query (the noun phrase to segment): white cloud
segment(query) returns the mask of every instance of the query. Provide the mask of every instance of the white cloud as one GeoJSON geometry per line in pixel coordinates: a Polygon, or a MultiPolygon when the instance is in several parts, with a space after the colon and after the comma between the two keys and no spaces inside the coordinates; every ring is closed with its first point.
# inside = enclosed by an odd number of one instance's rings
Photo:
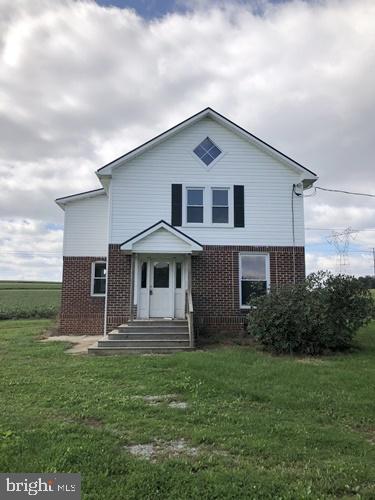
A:
{"type": "MultiPolygon", "coordinates": [[[[47,241],[46,222],[61,222],[62,215],[52,202],[55,197],[97,186],[94,169],[188,116],[209,105],[319,173],[321,185],[375,193],[373,153],[373,118],[375,111],[375,74],[371,69],[375,63],[375,3],[371,0],[331,0],[309,3],[297,0],[276,5],[260,2],[262,15],[239,3],[224,2],[218,8],[207,2],[188,2],[193,9],[189,13],[169,15],[157,20],[145,21],[129,9],[103,8],[92,1],[52,0],[2,0],[0,7],[0,170],[3,192],[0,202],[0,216],[11,223],[1,224],[0,245],[7,239],[15,247],[20,243],[11,227],[26,218],[36,229],[32,236],[21,223],[24,245],[32,242],[36,251],[41,251],[47,241]]],[[[343,227],[350,225],[359,228],[374,226],[375,204],[373,200],[321,193],[306,200],[306,226],[343,227]]],[[[3,259],[1,277],[26,273],[23,262],[8,259],[9,265],[3,259]]],[[[374,247],[375,233],[360,233],[357,243],[374,247]]],[[[46,277],[49,268],[35,260],[34,272],[46,277]]],[[[310,261],[309,267],[325,265],[320,256],[310,261]]],[[[52,231],[53,237],[61,238],[61,234],[52,231]]]]}
{"type": "MultiPolygon", "coordinates": [[[[373,258],[371,253],[350,253],[350,251],[346,257],[345,264],[341,268],[341,272],[348,274],[359,275],[373,275],[373,258]]],[[[306,252],[306,272],[308,273],[320,270],[327,270],[333,273],[340,273],[340,268],[338,256],[334,253],[328,254],[306,252]]]]}

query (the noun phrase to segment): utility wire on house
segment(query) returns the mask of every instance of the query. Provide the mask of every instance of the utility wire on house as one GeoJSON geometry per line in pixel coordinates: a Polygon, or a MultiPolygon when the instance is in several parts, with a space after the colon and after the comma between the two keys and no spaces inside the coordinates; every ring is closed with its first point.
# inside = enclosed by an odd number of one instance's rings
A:
{"type": "Polygon", "coordinates": [[[357,192],[353,192],[342,190],[326,188],[318,186],[314,186],[314,189],[319,190],[330,192],[341,193],[350,195],[363,196],[367,197],[371,197],[375,198],[375,194],[361,193],[357,192]]]}
{"type": "Polygon", "coordinates": [[[306,198],[314,196],[317,194],[317,190],[319,190],[327,192],[339,193],[344,194],[358,196],[370,197],[375,198],[375,194],[363,193],[358,192],[354,192],[343,190],[327,188],[319,186],[312,186],[313,192],[308,194],[306,194],[302,195],[306,198]]]}

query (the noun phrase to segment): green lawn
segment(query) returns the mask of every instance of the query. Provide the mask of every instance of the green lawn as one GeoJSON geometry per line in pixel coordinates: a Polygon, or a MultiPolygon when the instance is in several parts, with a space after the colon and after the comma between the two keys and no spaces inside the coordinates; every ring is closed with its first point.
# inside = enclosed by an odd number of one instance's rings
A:
{"type": "Polygon", "coordinates": [[[34,317],[55,317],[60,307],[61,283],[41,282],[32,282],[0,281],[0,319],[14,319],[34,317]]]}
{"type": "Polygon", "coordinates": [[[374,403],[375,371],[375,323],[361,331],[359,337],[360,349],[348,354],[314,360],[271,356],[247,347],[229,347],[165,356],[95,357],[67,355],[64,351],[67,345],[60,343],[41,343],[34,340],[42,330],[52,325],[49,320],[0,321],[0,471],[5,472],[39,472],[43,471],[80,472],[83,478],[83,498],[93,500],[114,499],[234,499],[375,498],[374,477],[375,450],[374,403]],[[199,450],[198,455],[160,456],[153,462],[132,456],[126,448],[132,444],[151,443],[157,440],[167,442],[181,439],[199,450]],[[175,394],[177,399],[189,403],[185,410],[168,407],[167,401],[157,405],[148,403],[139,396],[175,394]]]}

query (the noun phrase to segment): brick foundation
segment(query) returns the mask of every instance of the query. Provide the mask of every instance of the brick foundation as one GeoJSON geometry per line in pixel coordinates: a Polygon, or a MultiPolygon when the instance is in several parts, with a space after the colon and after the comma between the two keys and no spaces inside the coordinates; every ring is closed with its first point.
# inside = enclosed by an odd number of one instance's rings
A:
{"type": "Polygon", "coordinates": [[[102,335],[104,330],[104,317],[105,297],[91,297],[91,270],[92,262],[99,261],[105,261],[106,257],[64,257],[63,262],[63,275],[61,307],[59,331],[61,335],[102,335]]]}
{"type": "MultiPolygon", "coordinates": [[[[261,252],[270,254],[270,269],[271,289],[277,289],[283,285],[293,283],[293,269],[295,260],[296,282],[302,281],[305,276],[305,266],[304,247],[295,247],[293,259],[293,247],[245,246],[205,246],[202,254],[192,256],[192,288],[195,320],[197,329],[201,335],[213,333],[237,333],[243,330],[248,310],[240,308],[239,279],[239,252],[261,252]]],[[[104,297],[91,297],[91,263],[106,258],[90,257],[64,257],[62,304],[60,320],[60,330],[62,334],[103,334],[104,326],[104,297]]],[[[110,245],[108,268],[107,332],[127,321],[135,312],[132,308],[132,257],[121,251],[119,245],[110,245]]]]}

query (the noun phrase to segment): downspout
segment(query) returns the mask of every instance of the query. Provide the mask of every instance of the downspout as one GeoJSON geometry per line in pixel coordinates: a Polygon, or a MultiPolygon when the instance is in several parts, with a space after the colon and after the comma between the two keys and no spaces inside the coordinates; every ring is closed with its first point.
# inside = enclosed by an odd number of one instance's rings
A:
{"type": "Polygon", "coordinates": [[[291,200],[292,222],[292,230],[293,252],[293,283],[295,286],[296,282],[296,260],[295,249],[296,245],[295,230],[295,226],[294,205],[294,195],[299,196],[301,196],[301,193],[296,193],[295,188],[297,187],[297,183],[292,185],[291,200]]]}
{"type": "Polygon", "coordinates": [[[111,233],[112,211],[112,178],[110,181],[108,193],[108,217],[107,240],[107,247],[106,270],[106,284],[105,297],[104,320],[104,336],[108,335],[107,334],[107,321],[108,299],[108,294],[109,272],[109,257],[110,253],[109,250],[111,238],[111,233]]]}

